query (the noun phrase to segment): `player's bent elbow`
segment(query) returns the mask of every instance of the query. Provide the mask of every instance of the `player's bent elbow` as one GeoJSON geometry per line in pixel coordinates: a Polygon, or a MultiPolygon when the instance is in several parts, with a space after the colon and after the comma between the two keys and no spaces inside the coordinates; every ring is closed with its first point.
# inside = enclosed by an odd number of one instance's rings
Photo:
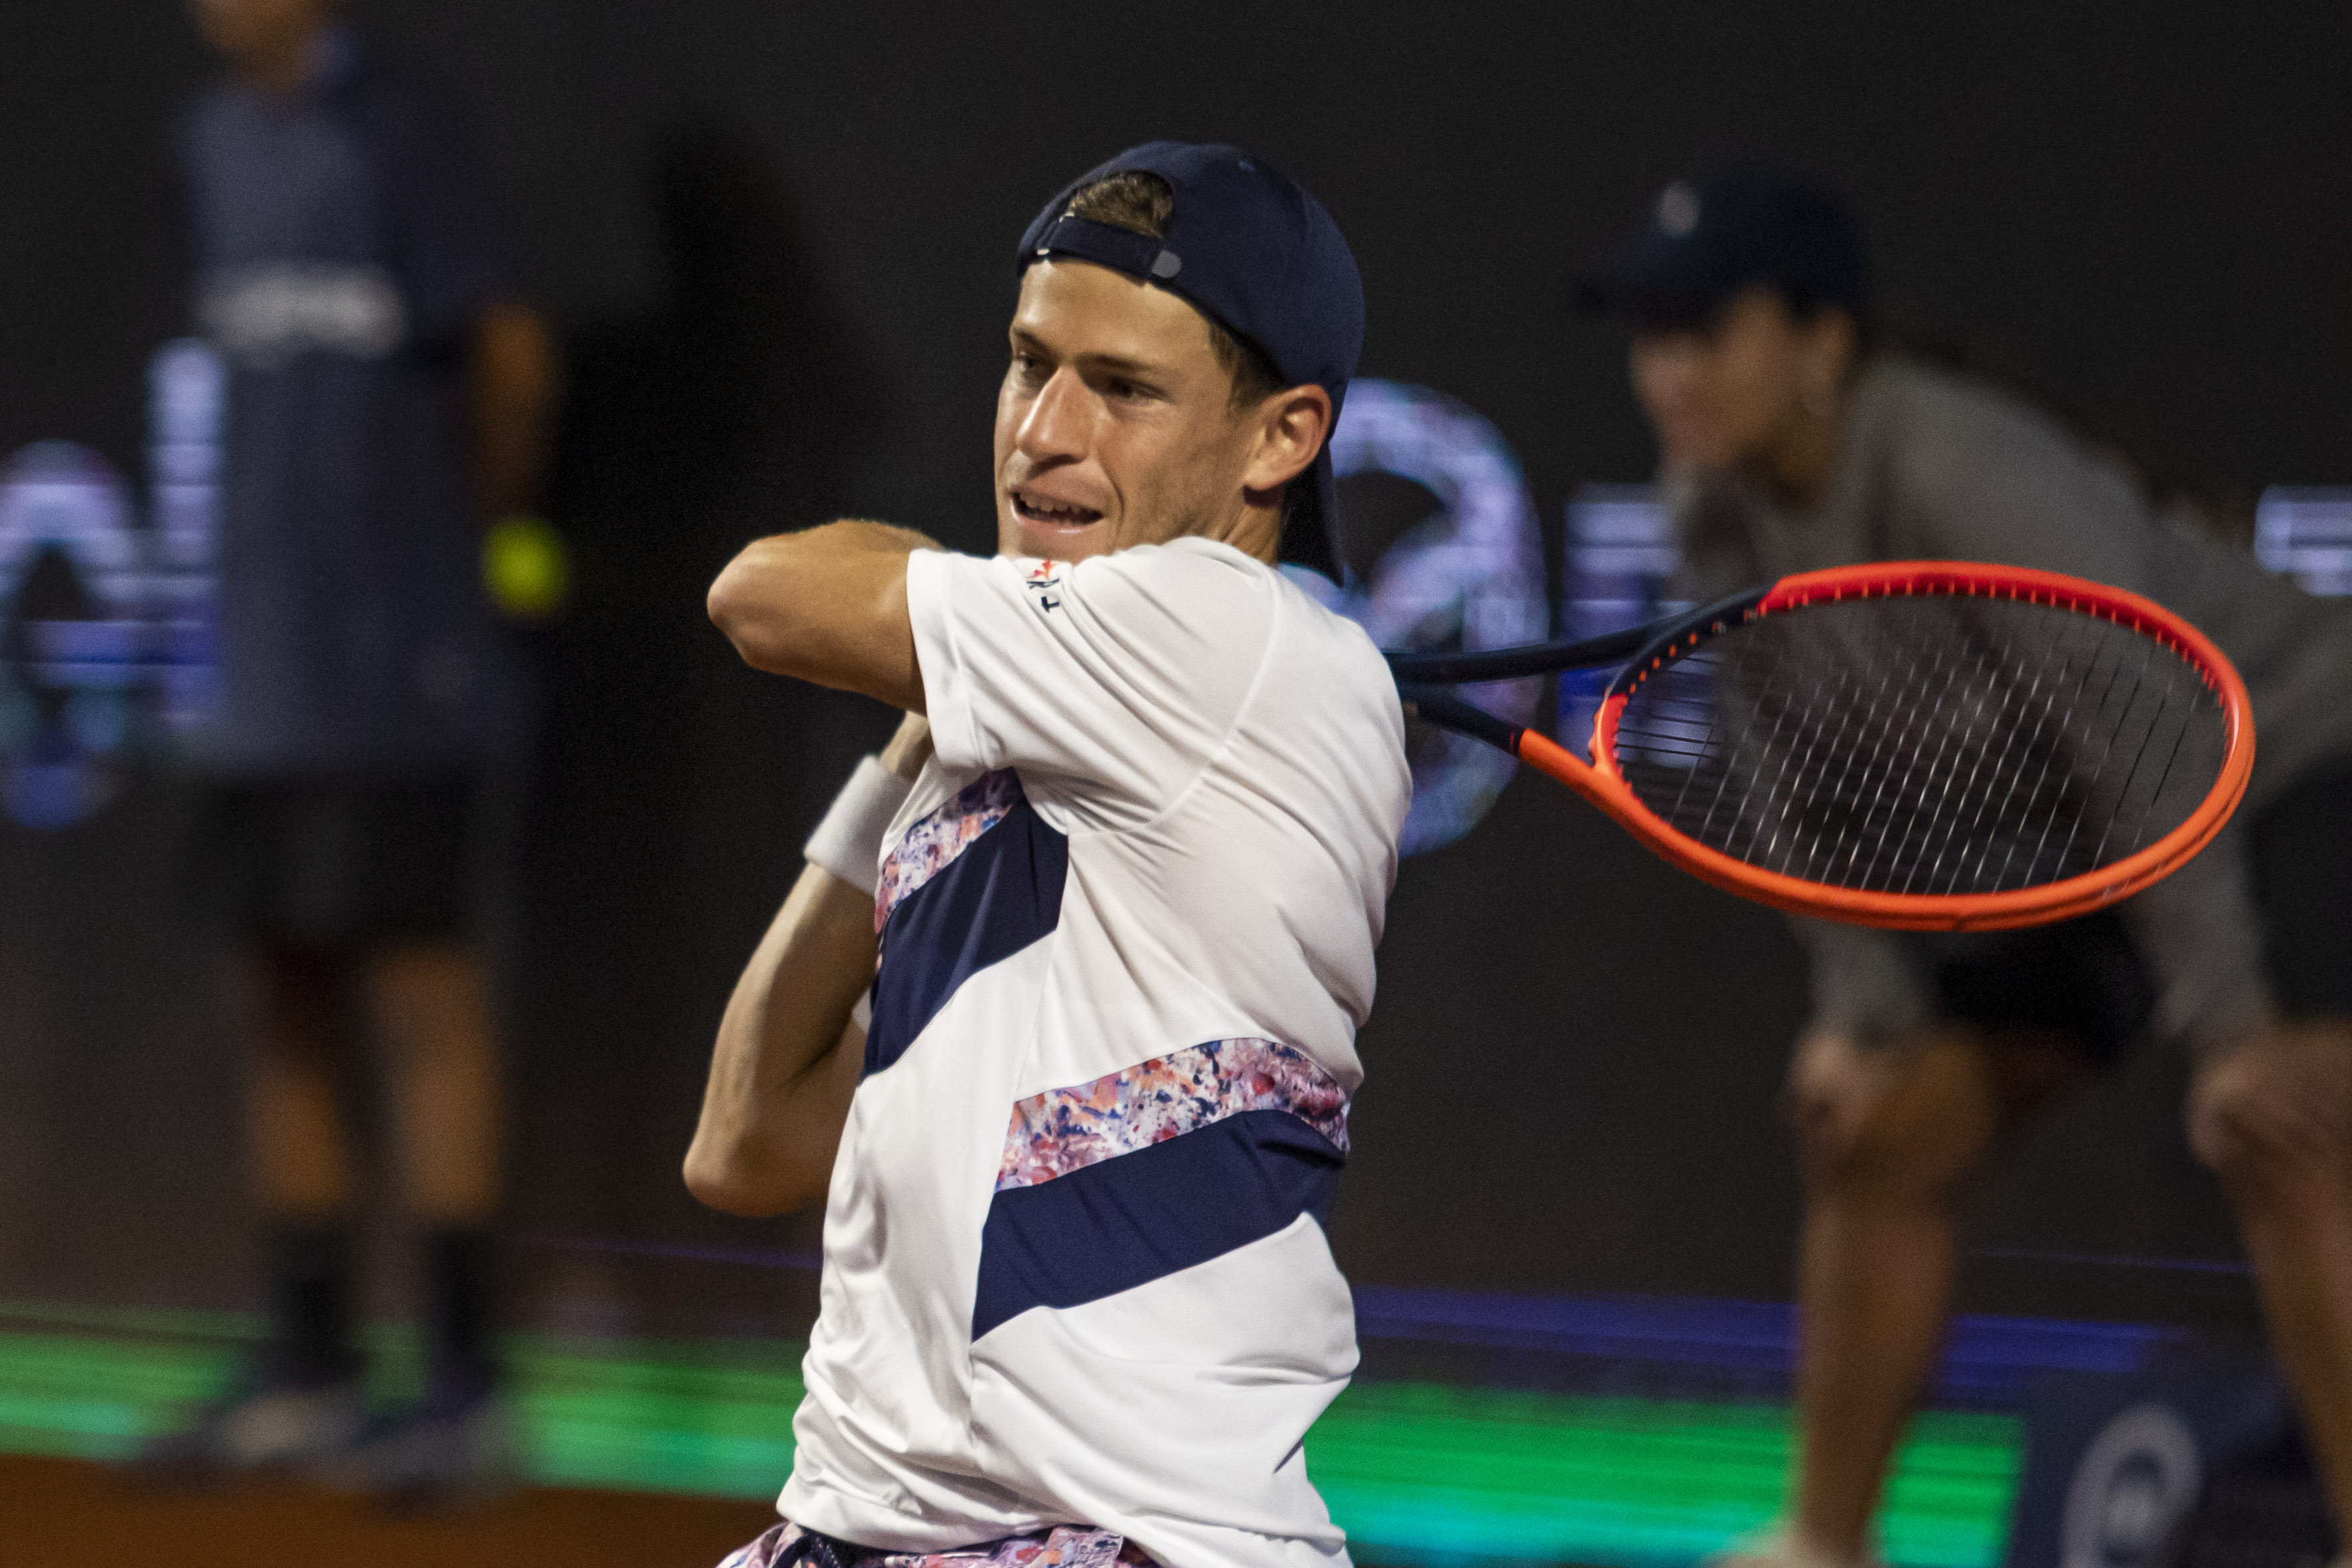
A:
{"type": "Polygon", "coordinates": [[[754,555],[761,548],[756,544],[737,556],[717,577],[707,594],[706,611],[713,624],[729,639],[747,664],[772,673],[780,673],[781,649],[778,635],[781,622],[771,580],[773,574],[762,570],[754,555]]]}
{"type": "Polygon", "coordinates": [[[758,1160],[748,1155],[748,1151],[719,1151],[698,1138],[684,1161],[683,1176],[690,1195],[706,1207],[742,1218],[768,1218],[788,1214],[824,1198],[828,1174],[800,1168],[806,1162],[758,1160]]]}

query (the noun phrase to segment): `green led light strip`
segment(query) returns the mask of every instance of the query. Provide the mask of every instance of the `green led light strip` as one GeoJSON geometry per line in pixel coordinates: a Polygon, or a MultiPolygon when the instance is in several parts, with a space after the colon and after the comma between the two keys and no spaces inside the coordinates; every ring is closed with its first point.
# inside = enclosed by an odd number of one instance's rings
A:
{"type": "MultiPolygon", "coordinates": [[[[1685,1563],[1769,1522],[1780,1503],[1790,1451],[1788,1411],[1778,1405],[1600,1397],[1400,1382],[1356,1385],[1340,1396],[1307,1439],[1308,1469],[1366,1563],[1581,1562],[1645,1567],[1685,1563]]],[[[792,1463],[791,1416],[801,1396],[800,1345],[780,1341],[588,1342],[517,1334],[507,1344],[535,1478],[564,1485],[761,1498],[773,1494],[792,1463]]],[[[228,1316],[0,1306],[0,1451],[117,1460],[221,1385],[255,1332],[251,1322],[228,1316]]],[[[1919,1568],[1993,1568],[2001,1559],[2023,1438],[2016,1416],[1943,1412],[1922,1416],[1903,1450],[1882,1525],[1889,1558],[1919,1568]]],[[[376,1387],[388,1399],[414,1391],[419,1373],[414,1335],[383,1327],[371,1334],[376,1387]]]]}

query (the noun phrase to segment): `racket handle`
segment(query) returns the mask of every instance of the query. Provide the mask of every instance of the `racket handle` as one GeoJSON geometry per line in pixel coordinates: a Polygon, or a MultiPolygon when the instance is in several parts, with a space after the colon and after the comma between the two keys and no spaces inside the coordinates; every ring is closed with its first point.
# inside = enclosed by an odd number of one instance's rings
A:
{"type": "Polygon", "coordinates": [[[1399,693],[1407,713],[1492,745],[1516,756],[1519,751],[1523,727],[1492,715],[1450,694],[1444,687],[1417,685],[1400,685],[1399,693]]]}
{"type": "Polygon", "coordinates": [[[1443,689],[1412,685],[1399,686],[1406,712],[1446,728],[1465,734],[1507,751],[1528,765],[1566,785],[1620,821],[1628,820],[1627,809],[1605,782],[1600,771],[1539,731],[1515,725],[1450,695],[1443,689]]]}

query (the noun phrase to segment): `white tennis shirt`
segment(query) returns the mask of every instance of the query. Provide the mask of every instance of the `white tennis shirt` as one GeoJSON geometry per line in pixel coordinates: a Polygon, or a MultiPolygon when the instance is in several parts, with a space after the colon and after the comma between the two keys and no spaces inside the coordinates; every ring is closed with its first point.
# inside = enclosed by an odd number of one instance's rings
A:
{"type": "Polygon", "coordinates": [[[782,1513],[811,1530],[890,1551],[940,1551],[1066,1522],[1114,1530],[1175,1566],[1344,1564],[1344,1541],[1307,1477],[1301,1439],[1356,1365],[1351,1301],[1321,1228],[1347,1150],[1346,1108],[1362,1076],[1352,1040],[1374,998],[1374,957],[1411,789],[1397,691],[1370,639],[1265,565],[1223,544],[1192,538],[1075,564],[919,552],[908,563],[908,597],[936,753],[887,834],[877,904],[883,938],[865,1065],[830,1182],[822,1291],[782,1513]]]}

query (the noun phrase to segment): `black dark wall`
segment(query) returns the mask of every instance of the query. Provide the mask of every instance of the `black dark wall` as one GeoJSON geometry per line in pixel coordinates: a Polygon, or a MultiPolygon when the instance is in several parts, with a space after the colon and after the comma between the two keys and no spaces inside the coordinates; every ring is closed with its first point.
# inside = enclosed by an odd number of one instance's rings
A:
{"type": "MultiPolygon", "coordinates": [[[[751,1246],[807,1234],[695,1211],[675,1182],[716,1009],[835,778],[887,725],[868,706],[788,691],[738,669],[698,620],[698,587],[740,538],[841,508],[896,518],[973,548],[988,539],[987,431],[1014,237],[1044,195],[1109,151],[1158,134],[1250,142],[1319,193],[1356,246],[1371,301],[1365,372],[1440,386],[1491,417],[1518,449],[1549,528],[1577,483],[1643,476],[1651,460],[1611,332],[1565,311],[1569,277],[1667,175],[1711,153],[1765,152],[1810,166],[1853,193],[1872,226],[1883,294],[1912,317],[1998,344],[2055,392],[2226,485],[2352,480],[2352,178],[2344,91],[2352,14],[2338,5],[2160,10],[2129,5],[1395,6],[807,5],[719,0],[361,0],[363,21],[462,83],[478,103],[539,287],[572,348],[574,393],[551,507],[580,549],[583,600],[570,622],[535,636],[550,705],[509,966],[520,1082],[519,1230],[751,1246]]],[[[1522,782],[1469,841],[1408,865],[1394,902],[1338,1246],[1360,1278],[1772,1295],[1783,1290],[1795,1199],[1772,1098],[1800,998],[1795,954],[1771,919],[1671,877],[1557,791],[1522,782]]],[[[228,1053],[208,1008],[206,950],[172,913],[168,871],[179,798],[160,781],[71,834],[0,833],[0,1290],[219,1301],[242,1292],[228,1053]]],[[[142,358],[179,316],[162,223],[161,123],[209,67],[173,6],[111,2],[0,8],[0,453],[43,435],[84,439],[138,473],[142,358]]],[[[2180,1252],[2225,1246],[2210,1190],[2179,1163],[2162,1062],[2064,1106],[1989,1186],[1981,1239],[2004,1247],[2180,1252]]],[[[1976,1299],[2033,1310],[2173,1311],[2125,1276],[1979,1263],[1976,1299]]],[[[737,1289],[721,1270],[679,1290],[702,1303],[737,1289]]]]}

